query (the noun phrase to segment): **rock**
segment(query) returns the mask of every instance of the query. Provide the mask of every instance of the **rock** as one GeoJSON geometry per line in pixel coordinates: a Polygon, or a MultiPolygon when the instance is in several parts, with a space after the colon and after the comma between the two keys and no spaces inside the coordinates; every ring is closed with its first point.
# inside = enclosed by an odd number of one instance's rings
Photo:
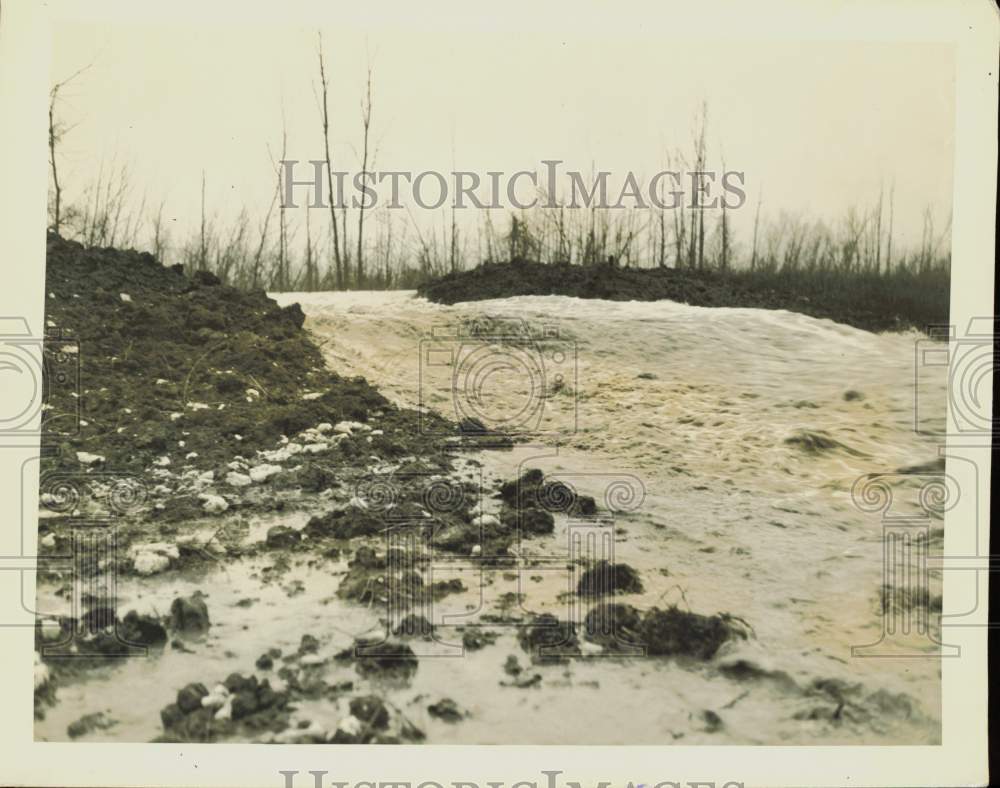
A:
{"type": "Polygon", "coordinates": [[[454,701],[449,698],[444,698],[436,703],[428,706],[428,712],[433,716],[446,722],[453,723],[460,721],[465,716],[454,701]]]}
{"type": "Polygon", "coordinates": [[[389,713],[383,701],[375,695],[352,698],[349,705],[351,715],[360,721],[369,729],[383,730],[388,727],[389,713]]]}
{"type": "Polygon", "coordinates": [[[198,708],[202,707],[202,699],[209,695],[207,688],[202,683],[192,683],[187,685],[179,691],[177,695],[176,704],[181,711],[185,713],[191,712],[198,708]]]}
{"type": "Polygon", "coordinates": [[[243,488],[252,484],[252,478],[248,475],[234,470],[227,473],[225,480],[230,486],[243,488]]]}
{"type": "Polygon", "coordinates": [[[602,560],[593,567],[585,571],[578,582],[576,593],[581,596],[585,595],[598,597],[613,594],[617,592],[626,593],[642,593],[643,587],[638,572],[626,564],[620,563],[610,564],[606,561],[602,560]]]}
{"type": "Polygon", "coordinates": [[[183,633],[204,633],[209,629],[210,623],[207,606],[200,593],[196,593],[189,597],[178,597],[173,600],[170,610],[170,627],[176,631],[183,633]]]}
{"type": "Polygon", "coordinates": [[[358,743],[361,734],[364,728],[364,724],[352,714],[341,719],[330,741],[337,744],[351,744],[358,743]]]}
{"type": "Polygon", "coordinates": [[[843,395],[843,399],[848,402],[853,401],[862,401],[865,399],[864,394],[856,390],[846,390],[843,395]]]}
{"type": "Polygon", "coordinates": [[[249,474],[252,481],[256,483],[262,483],[272,476],[283,470],[281,466],[270,464],[261,464],[250,469],[249,474]]]}
{"type": "Polygon", "coordinates": [[[163,555],[152,553],[139,553],[133,560],[133,567],[137,574],[144,576],[149,576],[163,571],[170,565],[170,559],[163,555]]]}
{"type": "Polygon", "coordinates": [[[535,468],[526,470],[519,479],[503,483],[500,488],[500,496],[503,501],[513,508],[519,508],[525,500],[534,497],[537,501],[537,491],[544,478],[544,473],[539,469],[535,468]]]}
{"type": "Polygon", "coordinates": [[[276,525],[272,527],[267,531],[266,540],[266,545],[271,548],[286,548],[291,547],[299,543],[301,539],[301,534],[296,530],[287,526],[276,525]]]}
{"type": "Polygon", "coordinates": [[[220,496],[216,495],[206,495],[203,500],[202,508],[207,512],[211,514],[219,514],[226,511],[229,507],[228,502],[220,496]]]}
{"type": "Polygon", "coordinates": [[[503,668],[504,672],[512,676],[519,676],[523,670],[522,666],[520,664],[516,655],[510,654],[506,659],[503,668]]]}
{"type": "Polygon", "coordinates": [[[99,455],[86,452],[77,452],[76,456],[79,463],[85,465],[102,464],[106,461],[104,455],[99,455]]]}

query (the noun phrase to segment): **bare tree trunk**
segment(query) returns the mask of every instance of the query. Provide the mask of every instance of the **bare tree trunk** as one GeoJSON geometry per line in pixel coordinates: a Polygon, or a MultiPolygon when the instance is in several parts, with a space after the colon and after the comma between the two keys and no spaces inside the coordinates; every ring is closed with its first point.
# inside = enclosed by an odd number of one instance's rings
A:
{"type": "MultiPolygon", "coordinates": [[[[367,172],[369,145],[369,136],[372,114],[372,69],[370,65],[367,72],[366,93],[362,102],[363,148],[361,178],[364,185],[367,172]]],[[[365,198],[363,193],[359,204],[358,231],[356,258],[356,271],[357,289],[364,288],[364,276],[363,235],[365,207],[365,198]]]]}
{"type": "Polygon", "coordinates": [[[203,169],[201,181],[201,212],[200,233],[199,256],[199,270],[206,270],[206,258],[207,254],[206,241],[205,195],[205,172],[203,169]]]}
{"type": "Polygon", "coordinates": [[[324,142],[325,160],[328,184],[330,191],[330,215],[335,266],[336,288],[340,290],[344,290],[344,272],[337,221],[333,189],[332,166],[332,161],[330,153],[329,136],[328,85],[323,54],[322,33],[318,33],[318,51],[322,98],[322,126],[324,142]]]}

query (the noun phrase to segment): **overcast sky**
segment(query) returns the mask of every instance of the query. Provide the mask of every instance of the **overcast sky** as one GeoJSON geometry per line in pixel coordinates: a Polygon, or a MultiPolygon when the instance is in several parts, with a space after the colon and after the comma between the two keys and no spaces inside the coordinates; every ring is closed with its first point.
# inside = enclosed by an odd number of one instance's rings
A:
{"type": "MultiPolygon", "coordinates": [[[[699,40],[656,25],[604,37],[567,19],[562,30],[411,30],[347,23],[323,31],[332,80],[334,157],[344,169],[356,170],[361,125],[359,103],[368,62],[374,67],[374,136],[377,170],[515,170],[540,168],[543,158],[562,159],[566,168],[631,171],[648,176],[663,168],[667,149],[689,148],[699,106],[708,105],[710,165],[744,171],[750,204],[736,216],[737,233],[748,231],[757,194],[763,194],[765,216],[787,211],[811,218],[836,219],[852,205],[869,206],[894,181],[896,235],[917,242],[925,206],[931,206],[940,228],[951,215],[955,73],[952,48],[935,44],[699,40]]],[[[266,208],[274,185],[270,156],[280,151],[283,112],[288,130],[288,159],[323,158],[317,105],[316,28],[235,26],[219,27],[112,26],[63,21],[54,28],[52,78],[55,82],[92,63],[65,91],[61,119],[74,126],[63,142],[61,163],[70,201],[112,158],[129,165],[137,192],[144,191],[150,205],[163,200],[178,237],[192,230],[198,221],[201,173],[206,172],[209,210],[225,220],[245,205],[257,216],[266,208]]]]}

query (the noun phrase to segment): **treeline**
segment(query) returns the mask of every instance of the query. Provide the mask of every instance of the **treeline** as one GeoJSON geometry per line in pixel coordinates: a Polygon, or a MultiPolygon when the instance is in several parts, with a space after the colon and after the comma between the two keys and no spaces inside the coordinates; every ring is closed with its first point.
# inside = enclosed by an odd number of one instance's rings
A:
{"type": "MultiPolygon", "coordinates": [[[[851,206],[838,221],[811,220],[789,212],[766,215],[762,195],[740,209],[753,212],[752,227],[735,233],[730,209],[722,199],[715,208],[568,208],[543,193],[536,208],[518,211],[480,210],[475,222],[459,222],[455,207],[423,212],[419,222],[410,211],[386,207],[286,208],[281,201],[288,134],[282,132],[280,156],[272,156],[274,187],[267,209],[252,211],[246,207],[224,223],[206,202],[206,183],[211,174],[202,172],[199,225],[180,238],[171,230],[164,202],[151,206],[131,181],[129,167],[115,162],[101,167],[97,178],[68,205],[58,171],[59,144],[67,129],[58,116],[58,92],[85,69],[52,88],[49,110],[50,228],[89,246],[144,249],[166,263],[181,263],[191,270],[210,270],[225,282],[242,288],[271,290],[412,289],[433,278],[488,262],[522,260],[587,266],[611,262],[619,266],[730,272],[759,278],[815,276],[825,281],[855,282],[886,277],[902,280],[933,271],[947,279],[950,268],[950,221],[937,228],[930,207],[924,210],[921,241],[903,248],[895,237],[895,186],[880,190],[867,206],[851,206]]],[[[675,148],[664,155],[667,169],[692,172],[711,171],[707,141],[707,107],[702,107],[688,148],[675,148]]],[[[319,116],[328,180],[333,167],[328,71],[320,36],[317,46],[319,116]]],[[[373,163],[373,69],[369,66],[361,104],[358,164],[363,178],[373,163]]]]}

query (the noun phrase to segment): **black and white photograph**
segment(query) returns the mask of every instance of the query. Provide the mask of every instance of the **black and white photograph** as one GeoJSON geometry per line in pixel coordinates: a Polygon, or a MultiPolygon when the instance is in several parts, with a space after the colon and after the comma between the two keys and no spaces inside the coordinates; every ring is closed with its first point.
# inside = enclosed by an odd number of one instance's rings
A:
{"type": "MultiPolygon", "coordinates": [[[[33,654],[30,710],[15,723],[31,746],[63,744],[58,761],[95,745],[132,744],[136,771],[86,772],[79,784],[167,784],[138,753],[208,753],[227,745],[314,745],[332,771],[314,775],[292,754],[252,785],[334,786],[339,745],[354,745],[369,765],[437,744],[500,755],[511,745],[660,747],[661,774],[633,773],[629,786],[786,784],[787,776],[757,782],[710,748],[842,748],[930,753],[957,741],[947,671],[962,672],[984,704],[988,575],[997,73],[964,53],[998,51],[993,4],[957,3],[953,13],[916,0],[842,10],[872,27],[844,35],[835,4],[818,4],[811,35],[794,35],[807,13],[739,26],[679,4],[408,7],[196,8],[111,10],[57,3],[37,15],[22,2],[0,9],[0,54],[27,58],[12,27],[32,20],[47,45],[29,85],[4,65],[2,98],[24,100],[31,121],[2,145],[33,183],[21,198],[33,261],[3,260],[37,283],[2,308],[0,437],[11,514],[3,546],[4,629],[33,654]],[[706,783],[667,767],[671,750],[695,747],[706,783]],[[905,18],[948,18],[937,35],[886,33],[905,18]],[[973,103],[983,134],[964,134],[960,111],[973,103]]],[[[984,705],[960,721],[975,733],[951,784],[986,778],[984,705]]],[[[551,761],[562,771],[528,770],[501,783],[561,788],[574,763],[551,761]]],[[[183,784],[230,779],[209,766],[183,784]]],[[[877,784],[834,771],[824,784],[877,784]]]]}

